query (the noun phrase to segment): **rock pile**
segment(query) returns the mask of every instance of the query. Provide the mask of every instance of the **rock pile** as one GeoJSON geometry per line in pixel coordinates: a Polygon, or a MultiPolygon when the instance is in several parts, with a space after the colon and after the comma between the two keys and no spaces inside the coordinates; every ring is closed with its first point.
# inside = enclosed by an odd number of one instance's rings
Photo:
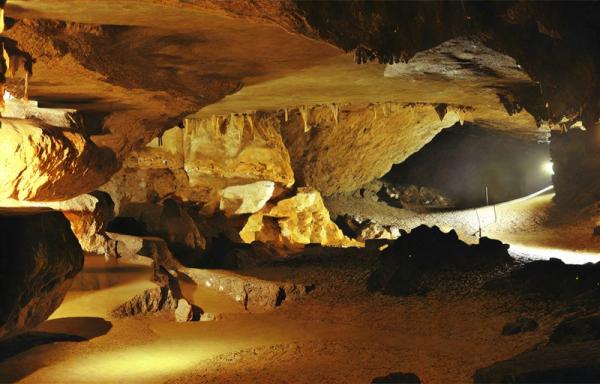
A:
{"type": "Polygon", "coordinates": [[[381,253],[379,265],[369,278],[368,287],[370,291],[381,291],[387,294],[396,295],[409,295],[427,291],[425,278],[444,271],[454,270],[461,271],[468,271],[493,267],[513,261],[508,252],[508,245],[496,240],[481,238],[478,245],[468,245],[460,240],[454,230],[444,234],[437,226],[429,227],[422,225],[399,238],[390,246],[381,253]]]}

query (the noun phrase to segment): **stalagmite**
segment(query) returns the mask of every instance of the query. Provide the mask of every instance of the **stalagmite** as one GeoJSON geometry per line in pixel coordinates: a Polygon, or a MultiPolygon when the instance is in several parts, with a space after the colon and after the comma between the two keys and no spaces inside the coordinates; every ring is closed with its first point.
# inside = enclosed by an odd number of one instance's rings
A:
{"type": "Polygon", "coordinates": [[[334,121],[336,126],[337,127],[339,123],[339,106],[334,103],[330,104],[329,103],[329,108],[331,109],[333,116],[334,121]]]}
{"type": "Polygon", "coordinates": [[[252,135],[253,137],[254,133],[254,121],[252,115],[248,114],[244,116],[245,117],[249,124],[250,128],[250,132],[252,135]]]}
{"type": "Polygon", "coordinates": [[[284,110],[284,118],[285,122],[288,122],[288,118],[289,118],[288,114],[288,110],[286,107],[284,110]]]}
{"type": "Polygon", "coordinates": [[[305,104],[304,106],[299,107],[299,111],[303,120],[304,124],[304,131],[305,133],[309,131],[308,122],[308,108],[305,104]]]}

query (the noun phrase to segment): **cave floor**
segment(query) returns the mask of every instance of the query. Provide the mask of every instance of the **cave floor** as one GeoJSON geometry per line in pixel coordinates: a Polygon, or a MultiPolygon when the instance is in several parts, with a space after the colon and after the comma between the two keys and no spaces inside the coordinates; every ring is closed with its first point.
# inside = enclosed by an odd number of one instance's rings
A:
{"type": "MultiPolygon", "coordinates": [[[[0,346],[0,382],[48,383],[53,382],[164,382],[184,383],[203,382],[233,383],[248,382],[275,383],[367,383],[374,377],[398,371],[416,373],[425,383],[471,382],[474,370],[511,357],[543,342],[562,317],[551,306],[519,297],[481,290],[481,285],[499,271],[442,277],[436,288],[425,296],[395,297],[369,293],[366,288],[366,281],[375,264],[375,259],[364,251],[336,251],[319,256],[268,265],[239,272],[265,279],[316,285],[315,290],[302,299],[286,302],[276,309],[260,313],[247,313],[240,304],[215,291],[182,282],[182,289],[187,299],[216,316],[216,321],[176,323],[162,315],[149,315],[123,319],[111,318],[110,310],[153,285],[149,280],[152,273],[150,267],[113,262],[106,264],[101,256],[87,255],[84,268],[61,306],[30,338],[13,347],[0,346]],[[541,326],[536,331],[513,336],[501,336],[501,329],[507,322],[523,316],[535,318],[541,326]],[[73,335],[80,336],[83,341],[72,341],[73,335]]],[[[590,261],[599,256],[600,242],[590,234],[598,215],[593,207],[571,216],[556,210],[552,203],[552,193],[496,205],[496,220],[490,219],[491,207],[478,209],[484,234],[511,243],[511,247],[525,256],[533,249],[541,250],[541,258],[550,251],[584,255],[590,261]]],[[[346,197],[326,201],[333,215],[347,213],[359,216],[365,208],[373,220],[381,223],[412,227],[422,223],[456,228],[463,239],[473,241],[472,231],[477,225],[474,210],[416,214],[374,201],[346,197]]]]}
{"type": "Polygon", "coordinates": [[[149,268],[123,264],[105,264],[100,257],[87,256],[85,267],[61,306],[37,331],[57,335],[80,335],[85,341],[56,341],[40,338],[19,349],[22,353],[4,353],[0,361],[0,382],[48,383],[55,382],[163,382],[186,383],[202,382],[231,383],[259,382],[264,383],[368,383],[374,377],[397,371],[414,372],[426,383],[470,382],[475,370],[528,349],[543,341],[559,320],[551,312],[535,304],[485,292],[478,288],[485,278],[481,276],[462,277],[421,297],[392,297],[366,292],[366,279],[375,261],[361,253],[309,259],[258,268],[250,272],[259,277],[316,284],[315,290],[305,297],[265,313],[248,313],[239,305],[224,296],[187,285],[182,288],[188,299],[217,315],[216,321],[176,323],[156,314],[124,319],[110,318],[109,313],[112,308],[151,285],[149,268]],[[507,322],[524,315],[536,318],[541,325],[537,331],[514,336],[501,336],[501,328],[507,322]]]}

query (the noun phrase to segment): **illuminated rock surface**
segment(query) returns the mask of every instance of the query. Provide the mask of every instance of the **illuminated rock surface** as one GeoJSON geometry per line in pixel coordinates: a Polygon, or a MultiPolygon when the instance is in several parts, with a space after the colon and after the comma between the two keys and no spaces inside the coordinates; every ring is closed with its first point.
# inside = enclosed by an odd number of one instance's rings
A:
{"type": "Polygon", "coordinates": [[[77,133],[44,126],[29,120],[2,119],[0,132],[1,154],[0,163],[3,171],[0,175],[0,198],[11,198],[19,200],[42,201],[52,201],[71,198],[87,192],[104,183],[117,168],[117,163],[111,151],[97,147],[94,143],[77,133]]]}
{"type": "Polygon", "coordinates": [[[313,243],[325,245],[348,246],[358,246],[358,243],[346,237],[334,222],[330,218],[327,210],[318,191],[308,188],[300,188],[295,196],[281,200],[274,205],[268,205],[261,211],[250,216],[247,223],[240,233],[241,239],[248,243],[258,241],[291,247],[313,243]]]}

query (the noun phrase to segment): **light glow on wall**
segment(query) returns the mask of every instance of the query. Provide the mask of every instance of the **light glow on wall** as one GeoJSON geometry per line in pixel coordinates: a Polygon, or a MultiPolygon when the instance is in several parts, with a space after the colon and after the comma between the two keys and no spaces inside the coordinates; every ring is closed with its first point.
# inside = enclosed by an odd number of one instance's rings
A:
{"type": "Polygon", "coordinates": [[[547,162],[545,162],[542,166],[542,170],[549,175],[554,175],[554,173],[553,162],[549,161],[547,162]]]}

